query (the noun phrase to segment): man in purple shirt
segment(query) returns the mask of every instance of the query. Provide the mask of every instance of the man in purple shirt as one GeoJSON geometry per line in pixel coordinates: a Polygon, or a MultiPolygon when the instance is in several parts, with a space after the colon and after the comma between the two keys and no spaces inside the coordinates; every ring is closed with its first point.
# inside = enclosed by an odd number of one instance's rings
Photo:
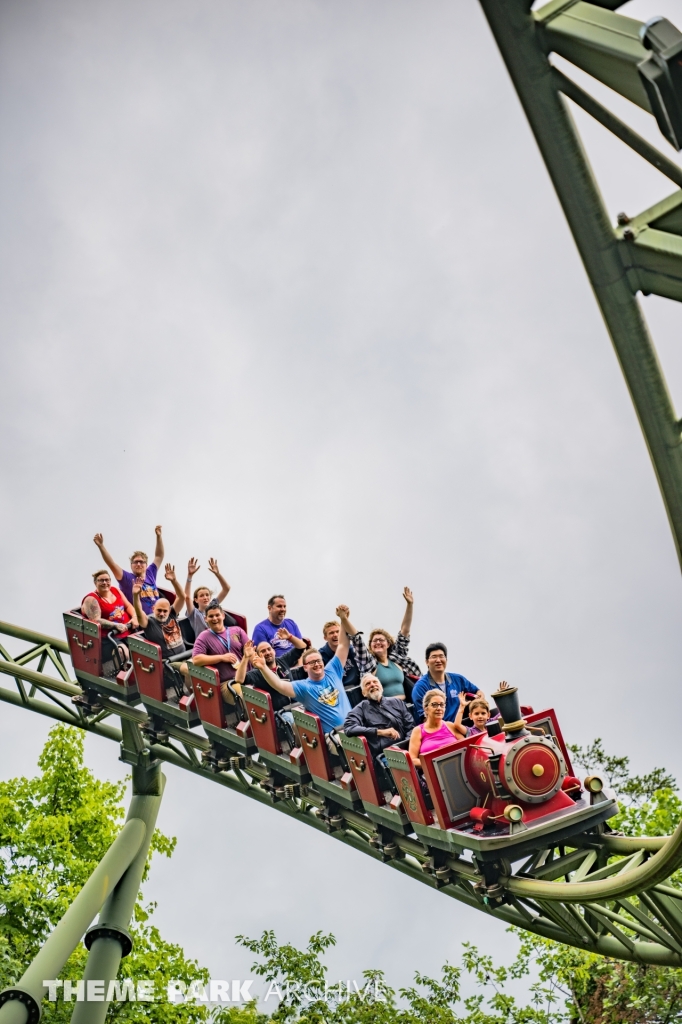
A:
{"type": "Polygon", "coordinates": [[[161,525],[157,525],[155,529],[156,539],[155,553],[153,563],[148,565],[148,556],[142,551],[135,551],[130,560],[131,568],[130,572],[123,570],[114,560],[104,546],[103,535],[99,533],[95,535],[94,542],[99,549],[103,559],[119,584],[122,592],[129,601],[133,603],[133,584],[141,583],[140,602],[143,610],[147,616],[151,615],[154,604],[159,598],[159,592],[156,586],[157,571],[163,561],[164,555],[164,548],[161,525]]]}
{"type": "Polygon", "coordinates": [[[280,657],[292,649],[293,645],[288,637],[292,636],[302,639],[300,629],[293,619],[286,618],[286,601],[283,595],[274,595],[268,602],[268,618],[257,624],[253,632],[253,645],[257,648],[259,643],[266,641],[271,645],[275,652],[276,657],[280,657]]]}
{"type": "Polygon", "coordinates": [[[236,671],[235,665],[242,659],[245,644],[249,642],[249,637],[240,626],[225,627],[225,618],[223,610],[216,602],[212,602],[204,613],[208,628],[199,634],[194,643],[192,662],[198,665],[217,668],[221,684],[234,678],[236,671]]]}

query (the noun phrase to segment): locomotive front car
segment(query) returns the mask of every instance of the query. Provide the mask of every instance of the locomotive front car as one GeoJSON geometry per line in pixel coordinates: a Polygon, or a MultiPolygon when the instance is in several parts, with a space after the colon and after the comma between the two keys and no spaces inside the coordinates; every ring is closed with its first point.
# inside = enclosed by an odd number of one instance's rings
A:
{"type": "Polygon", "coordinates": [[[569,757],[554,711],[550,709],[522,717],[516,687],[493,693],[502,720],[489,723],[487,731],[423,754],[420,758],[433,812],[426,814],[421,783],[408,752],[390,747],[386,754],[404,808],[412,822],[413,829],[427,844],[457,855],[469,849],[480,863],[497,861],[501,855],[512,861],[547,846],[548,841],[559,842],[596,829],[619,810],[616,801],[597,776],[587,778],[584,785],[574,776],[569,757]]]}

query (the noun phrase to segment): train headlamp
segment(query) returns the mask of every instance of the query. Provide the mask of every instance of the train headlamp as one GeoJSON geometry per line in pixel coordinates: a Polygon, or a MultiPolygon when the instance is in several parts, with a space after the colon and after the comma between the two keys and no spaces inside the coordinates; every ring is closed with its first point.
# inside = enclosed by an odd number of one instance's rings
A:
{"type": "Polygon", "coordinates": [[[509,804],[504,809],[504,818],[511,823],[517,823],[523,820],[523,810],[519,805],[509,804]]]}
{"type": "Polygon", "coordinates": [[[603,780],[597,775],[585,777],[584,784],[587,791],[594,794],[599,793],[603,790],[604,786],[603,780]]]}

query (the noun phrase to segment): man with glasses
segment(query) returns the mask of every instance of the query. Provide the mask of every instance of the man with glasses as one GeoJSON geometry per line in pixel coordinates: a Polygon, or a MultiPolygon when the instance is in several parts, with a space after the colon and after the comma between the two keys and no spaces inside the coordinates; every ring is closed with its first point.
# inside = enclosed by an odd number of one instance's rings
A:
{"type": "Polygon", "coordinates": [[[447,649],[444,643],[432,643],[426,647],[426,659],[427,671],[414,686],[412,693],[415,720],[419,724],[424,719],[423,698],[428,691],[438,689],[443,695],[445,702],[444,721],[454,722],[459,706],[459,694],[462,692],[482,697],[486,695],[467,679],[461,675],[446,671],[447,661],[447,649]]]}
{"type": "Polygon", "coordinates": [[[103,535],[99,533],[95,535],[94,542],[98,548],[104,561],[120,585],[122,592],[129,602],[133,603],[133,588],[134,584],[140,584],[140,603],[145,614],[149,616],[160,595],[156,586],[157,572],[164,559],[164,548],[161,525],[157,525],[155,529],[156,539],[155,553],[153,563],[149,566],[147,555],[141,551],[134,552],[130,559],[131,571],[125,571],[116,563],[104,546],[103,535]]]}
{"type": "Polygon", "coordinates": [[[306,710],[318,716],[326,735],[343,728],[345,720],[351,709],[349,701],[343,686],[343,673],[349,649],[349,610],[347,606],[341,605],[335,610],[340,622],[340,635],[335,655],[326,665],[319,651],[312,648],[304,651],[302,663],[309,677],[305,680],[292,681],[280,678],[267,666],[263,657],[256,653],[252,656],[251,661],[271,687],[285,696],[298,700],[306,710]]]}

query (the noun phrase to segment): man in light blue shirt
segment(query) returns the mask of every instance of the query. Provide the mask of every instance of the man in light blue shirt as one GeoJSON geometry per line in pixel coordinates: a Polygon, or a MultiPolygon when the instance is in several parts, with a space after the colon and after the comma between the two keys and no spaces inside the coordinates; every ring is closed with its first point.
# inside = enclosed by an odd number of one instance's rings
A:
{"type": "Polygon", "coordinates": [[[341,605],[335,610],[341,624],[339,641],[334,657],[325,665],[321,655],[316,649],[307,649],[303,655],[303,666],[308,674],[307,680],[293,681],[279,678],[267,666],[263,658],[256,654],[251,656],[251,661],[271,687],[284,695],[297,700],[309,711],[319,717],[325,734],[342,728],[350,709],[350,704],[342,683],[344,669],[350,646],[348,636],[349,610],[347,606],[341,605]]]}

